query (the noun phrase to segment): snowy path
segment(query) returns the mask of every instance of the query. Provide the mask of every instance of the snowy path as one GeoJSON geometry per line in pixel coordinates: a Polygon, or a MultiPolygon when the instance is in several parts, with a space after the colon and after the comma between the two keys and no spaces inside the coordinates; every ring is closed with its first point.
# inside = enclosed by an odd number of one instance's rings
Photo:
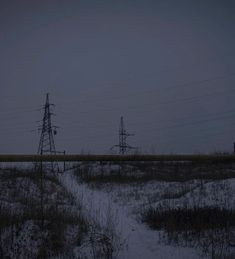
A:
{"type": "Polygon", "coordinates": [[[149,230],[144,224],[140,224],[127,213],[126,209],[113,202],[107,193],[97,190],[91,190],[86,184],[78,184],[72,173],[66,173],[61,176],[61,180],[67,189],[76,199],[78,204],[81,204],[87,217],[91,220],[98,222],[102,226],[107,226],[110,222],[114,225],[121,237],[121,240],[125,240],[123,248],[118,255],[118,259],[140,259],[144,258],[153,259],[159,258],[166,259],[196,259],[200,258],[194,249],[159,245],[158,243],[158,235],[156,231],[149,230]]]}

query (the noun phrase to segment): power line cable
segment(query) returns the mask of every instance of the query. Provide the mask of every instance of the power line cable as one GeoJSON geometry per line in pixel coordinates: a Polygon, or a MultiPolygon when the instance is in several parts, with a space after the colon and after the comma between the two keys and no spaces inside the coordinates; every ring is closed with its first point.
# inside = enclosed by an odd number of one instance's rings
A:
{"type": "MultiPolygon", "coordinates": [[[[201,101],[201,99],[207,97],[220,96],[226,94],[230,94],[231,92],[235,92],[235,89],[231,89],[230,91],[221,91],[213,93],[209,93],[202,95],[176,99],[174,100],[164,101],[153,103],[149,103],[141,105],[130,106],[124,111],[135,111],[139,109],[146,108],[146,107],[155,108],[162,105],[175,104],[184,102],[189,103],[191,103],[197,101],[201,101]]],[[[95,112],[107,112],[120,111],[120,107],[115,108],[99,109],[98,110],[96,106],[95,112]]],[[[80,111],[77,113],[82,114],[88,114],[95,111],[92,110],[90,111],[80,111]]],[[[71,113],[67,114],[63,112],[62,111],[61,116],[74,117],[71,113]]]]}
{"type": "MultiPolygon", "coordinates": [[[[159,93],[159,90],[161,90],[165,92],[166,90],[178,88],[185,87],[192,85],[200,85],[209,82],[226,79],[235,76],[235,73],[230,73],[230,74],[218,76],[216,76],[200,80],[193,81],[179,84],[175,84],[161,89],[162,88],[158,89],[141,91],[123,95],[124,96],[114,97],[110,97],[107,99],[103,99],[99,101],[102,102],[102,103],[107,100],[109,101],[122,99],[128,97],[133,97],[137,95],[143,96],[141,95],[148,94],[159,93]]],[[[60,102],[60,105],[65,105],[67,106],[69,104],[88,103],[97,101],[97,98],[93,98],[95,99],[89,99],[78,102],[60,102]]]]}
{"type": "MultiPolygon", "coordinates": [[[[208,114],[204,114],[201,116],[192,117],[191,115],[186,117],[181,117],[175,118],[175,121],[182,121],[200,119],[213,119],[214,117],[216,118],[221,115],[225,115],[234,114],[234,110],[227,110],[219,113],[208,114]]],[[[156,123],[172,123],[172,120],[163,119],[161,120],[158,119],[152,124],[140,122],[132,123],[134,122],[129,122],[129,126],[133,126],[144,125],[156,125],[156,123]]],[[[79,125],[63,123],[63,129],[68,129],[66,128],[73,129],[87,129],[88,127],[87,125],[79,125]]],[[[91,130],[94,126],[97,130],[98,127],[107,127],[108,126],[112,128],[116,127],[116,124],[111,124],[110,122],[106,122],[102,123],[98,122],[100,123],[95,123],[95,125],[90,125],[89,128],[91,128],[91,130]]]]}
{"type": "MultiPolygon", "coordinates": [[[[189,85],[195,85],[202,84],[206,82],[210,82],[211,81],[224,79],[235,76],[235,73],[231,73],[226,75],[218,76],[202,80],[200,80],[189,82],[186,83],[173,85],[162,90],[166,91],[166,89],[171,89],[177,87],[185,87],[189,85]]],[[[220,91],[222,92],[218,92],[206,94],[203,95],[184,98],[181,98],[177,100],[173,100],[162,102],[161,101],[161,105],[164,104],[179,102],[184,101],[189,101],[206,97],[217,95],[226,94],[227,91],[220,91]]],[[[21,111],[22,106],[16,110],[0,111],[0,115],[3,114],[20,114],[25,113],[36,112],[41,111],[43,107],[38,108],[34,108],[27,106],[27,107],[32,109],[22,109],[21,111]]],[[[137,95],[141,95],[148,93],[154,93],[160,89],[156,89],[156,90],[149,90],[132,93],[128,95],[127,94],[123,96],[119,97],[110,98],[101,100],[102,104],[105,100],[109,100],[122,99],[128,97],[132,97],[137,95]]],[[[88,101],[89,103],[89,99],[85,101],[79,102],[61,102],[60,105],[74,104],[83,103],[88,101]]],[[[103,109],[102,112],[108,111],[117,110],[115,109],[103,109]]],[[[227,92],[231,92],[235,91],[235,89],[231,89],[227,92]]],[[[96,100],[97,102],[97,99],[91,99],[90,101],[94,102],[96,100]]],[[[134,106],[136,107],[132,107],[132,108],[136,108],[139,106],[134,106]]],[[[26,108],[26,106],[23,107],[26,108]]],[[[83,113],[85,112],[80,112],[83,113]]]]}
{"type": "Polygon", "coordinates": [[[161,130],[172,129],[180,127],[191,126],[198,124],[205,123],[213,121],[220,121],[222,119],[233,119],[235,118],[235,114],[231,115],[225,116],[223,116],[216,118],[207,119],[195,121],[190,123],[187,123],[177,124],[165,127],[160,127],[148,129],[145,129],[145,131],[157,131],[161,130]]]}

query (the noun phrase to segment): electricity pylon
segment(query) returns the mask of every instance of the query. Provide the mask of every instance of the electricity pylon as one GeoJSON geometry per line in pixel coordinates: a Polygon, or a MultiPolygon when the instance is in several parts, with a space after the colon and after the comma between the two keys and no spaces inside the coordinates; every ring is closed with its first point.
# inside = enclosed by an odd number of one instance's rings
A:
{"type": "Polygon", "coordinates": [[[127,143],[127,137],[132,136],[134,136],[134,134],[131,134],[127,132],[125,128],[123,116],[122,115],[120,119],[119,134],[119,144],[117,145],[115,145],[111,148],[118,147],[119,149],[119,154],[123,155],[127,153],[132,149],[136,149],[136,147],[133,147],[128,144],[127,143]]]}
{"type": "MultiPolygon", "coordinates": [[[[54,106],[54,104],[50,104],[49,101],[49,95],[47,92],[46,98],[46,102],[43,109],[44,111],[43,119],[42,122],[42,126],[38,129],[41,130],[41,135],[37,154],[42,155],[47,155],[45,154],[53,155],[57,153],[55,147],[54,137],[57,133],[57,128],[56,126],[52,126],[51,117],[53,114],[51,111],[51,106],[54,106]]],[[[43,166],[43,170],[49,172],[47,171],[52,172],[59,171],[59,167],[57,162],[46,162],[43,166]]]]}

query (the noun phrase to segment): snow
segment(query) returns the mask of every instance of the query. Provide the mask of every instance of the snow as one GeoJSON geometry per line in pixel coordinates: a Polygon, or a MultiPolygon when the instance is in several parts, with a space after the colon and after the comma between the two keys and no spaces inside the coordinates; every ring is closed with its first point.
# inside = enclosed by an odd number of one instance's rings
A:
{"type": "Polygon", "coordinates": [[[107,192],[90,188],[85,184],[79,184],[71,171],[60,176],[61,181],[67,189],[67,190],[71,192],[76,199],[78,206],[82,208],[83,213],[92,221],[98,223],[101,227],[106,228],[109,224],[116,229],[116,233],[120,236],[120,250],[117,254],[117,259],[140,259],[145,258],[152,259],[159,258],[170,259],[172,258],[177,259],[200,258],[196,250],[189,248],[169,246],[159,244],[158,232],[151,230],[145,225],[139,222],[129,213],[127,208],[118,204],[119,203],[113,201],[112,196],[107,192]]]}
{"type": "MultiPolygon", "coordinates": [[[[61,187],[55,179],[52,181],[46,181],[44,186],[47,191],[48,206],[58,200],[58,205],[65,210],[69,210],[74,216],[79,214],[89,222],[89,233],[85,233],[81,238],[81,242],[74,243],[76,235],[79,231],[75,231],[74,225],[68,225],[65,230],[66,242],[72,243],[67,246],[75,258],[93,258],[90,236],[93,229],[95,233],[104,233],[109,237],[115,250],[114,257],[118,259],[139,259],[146,258],[150,259],[154,258],[175,259],[197,259],[202,257],[199,249],[170,245],[165,245],[160,238],[161,232],[151,229],[145,224],[140,221],[141,212],[150,206],[155,207],[161,206],[164,210],[171,207],[195,207],[214,206],[226,208],[235,208],[235,179],[230,179],[214,181],[204,180],[193,180],[185,182],[170,182],[156,181],[117,183],[90,184],[80,183],[72,170],[58,176],[59,180],[67,190],[67,192],[61,187]]],[[[0,196],[2,209],[10,211],[15,215],[19,215],[23,212],[26,205],[40,200],[39,192],[40,192],[39,186],[34,182],[30,176],[17,175],[1,182],[1,187],[2,191],[0,196]]],[[[13,225],[6,228],[2,234],[2,239],[13,245],[8,250],[12,253],[11,258],[19,254],[18,258],[25,258],[29,253],[31,258],[35,258],[37,252],[40,248],[41,239],[38,235],[40,230],[33,220],[27,220],[18,229],[14,229],[13,225]]],[[[113,166],[112,170],[119,170],[118,166],[113,166]]],[[[94,167],[98,172],[102,169],[94,167]]],[[[107,171],[103,167],[102,170],[107,171]]]]}

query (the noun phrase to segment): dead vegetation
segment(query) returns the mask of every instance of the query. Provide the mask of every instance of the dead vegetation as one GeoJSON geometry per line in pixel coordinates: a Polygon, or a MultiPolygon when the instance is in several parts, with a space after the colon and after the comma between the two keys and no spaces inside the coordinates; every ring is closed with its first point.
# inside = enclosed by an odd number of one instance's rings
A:
{"type": "Polygon", "coordinates": [[[195,179],[206,180],[219,180],[233,178],[235,177],[235,165],[231,163],[228,164],[219,162],[203,162],[198,163],[192,162],[146,162],[112,163],[90,163],[89,162],[80,164],[75,171],[76,174],[81,181],[89,183],[118,183],[145,182],[154,180],[158,181],[177,182],[184,182],[195,179]]]}
{"type": "Polygon", "coordinates": [[[106,227],[100,225],[96,222],[89,219],[88,215],[84,216],[82,205],[78,205],[75,198],[72,193],[67,190],[59,177],[55,174],[31,170],[23,170],[14,168],[0,170],[0,186],[1,190],[0,197],[0,258],[56,258],[113,258],[119,249],[117,243],[115,243],[118,238],[115,229],[115,224],[112,224],[112,216],[106,227]]]}
{"type": "Polygon", "coordinates": [[[69,256],[73,247],[80,245],[88,230],[88,224],[81,214],[76,210],[72,196],[68,193],[54,176],[45,173],[43,183],[43,197],[41,186],[40,173],[15,169],[11,170],[9,169],[0,171],[0,185],[1,190],[0,199],[0,258],[49,258],[53,256],[69,256]]]}
{"type": "Polygon", "coordinates": [[[77,178],[81,181],[87,183],[94,188],[98,188],[107,192],[126,206],[130,206],[137,217],[155,231],[159,232],[159,242],[166,245],[174,245],[186,247],[194,247],[200,253],[200,257],[221,258],[235,258],[235,232],[234,187],[235,165],[230,163],[194,163],[188,162],[168,163],[164,162],[156,163],[144,163],[106,164],[93,165],[92,163],[81,164],[76,173],[77,178]]]}
{"type": "Polygon", "coordinates": [[[195,247],[200,249],[203,255],[208,255],[212,258],[234,258],[235,253],[234,246],[235,210],[230,210],[222,208],[212,207],[205,207],[201,208],[173,208],[164,210],[157,208],[150,208],[143,213],[142,218],[143,222],[147,223],[150,227],[159,231],[164,231],[159,235],[161,241],[167,244],[183,246],[195,247]]]}

